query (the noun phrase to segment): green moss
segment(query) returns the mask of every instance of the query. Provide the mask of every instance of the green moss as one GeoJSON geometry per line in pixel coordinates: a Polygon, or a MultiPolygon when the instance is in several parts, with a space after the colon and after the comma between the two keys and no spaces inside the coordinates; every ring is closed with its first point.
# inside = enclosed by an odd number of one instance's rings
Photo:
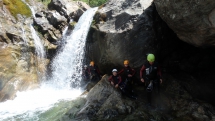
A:
{"type": "Polygon", "coordinates": [[[96,23],[96,21],[94,19],[91,24],[91,25],[95,25],[96,23]]]}
{"type": "Polygon", "coordinates": [[[71,30],[73,30],[75,28],[76,22],[74,21],[70,23],[69,28],[71,30]]]}
{"type": "Polygon", "coordinates": [[[98,9],[102,9],[105,5],[106,4],[101,4],[103,5],[100,5],[98,9]]]}
{"type": "Polygon", "coordinates": [[[74,21],[69,24],[73,27],[76,25],[76,22],[74,21]]]}
{"type": "Polygon", "coordinates": [[[73,0],[76,1],[82,1],[86,3],[92,7],[100,6],[102,7],[99,8],[103,7],[101,5],[102,5],[108,1],[106,0],[73,0]]]}
{"type": "Polygon", "coordinates": [[[52,0],[38,0],[38,2],[42,2],[43,4],[47,6],[51,1],[52,0]]]}
{"type": "Polygon", "coordinates": [[[20,0],[3,0],[3,4],[6,5],[7,8],[14,17],[17,18],[17,14],[25,15],[26,17],[30,17],[31,15],[31,11],[29,7],[24,3],[20,0]]]}

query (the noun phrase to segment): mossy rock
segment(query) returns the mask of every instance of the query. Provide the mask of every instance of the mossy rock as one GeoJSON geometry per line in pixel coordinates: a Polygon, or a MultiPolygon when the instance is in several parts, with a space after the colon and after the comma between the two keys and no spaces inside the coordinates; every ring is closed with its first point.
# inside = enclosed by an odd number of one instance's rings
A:
{"type": "Polygon", "coordinates": [[[47,6],[51,1],[52,0],[37,0],[39,1],[43,3],[43,4],[47,6]]]}
{"type": "Polygon", "coordinates": [[[17,14],[25,15],[26,17],[30,17],[32,14],[30,9],[25,3],[20,0],[3,0],[3,4],[6,5],[7,8],[13,16],[17,19],[17,14]]]}
{"type": "Polygon", "coordinates": [[[76,24],[78,23],[74,21],[69,24],[69,29],[72,30],[74,29],[76,24]]]}

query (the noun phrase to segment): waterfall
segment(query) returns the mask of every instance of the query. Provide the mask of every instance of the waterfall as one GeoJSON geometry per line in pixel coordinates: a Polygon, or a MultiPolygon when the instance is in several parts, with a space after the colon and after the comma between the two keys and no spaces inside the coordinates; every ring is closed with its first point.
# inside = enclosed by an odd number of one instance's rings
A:
{"type": "Polygon", "coordinates": [[[97,9],[98,8],[92,8],[94,9],[90,9],[83,14],[80,18],[73,31],[72,30],[72,34],[64,38],[63,36],[63,40],[67,44],[63,46],[63,49],[60,49],[60,52],[58,52],[51,65],[52,71],[52,75],[50,79],[49,78],[50,81],[55,83],[59,88],[70,88],[71,84],[75,87],[78,87],[80,83],[82,70],[82,64],[84,52],[84,48],[87,35],[93,19],[93,17],[97,9]]]}
{"type": "Polygon", "coordinates": [[[65,42],[64,44],[53,61],[52,64],[53,73],[51,78],[47,81],[42,82],[41,86],[37,89],[24,92],[18,92],[17,97],[13,100],[9,100],[5,102],[0,103],[0,120],[3,121],[18,121],[16,120],[23,121],[49,121],[58,120],[54,117],[62,116],[66,111],[63,112],[58,110],[65,110],[65,108],[69,108],[69,104],[71,104],[71,100],[77,98],[83,92],[78,89],[74,89],[70,88],[71,82],[75,82],[77,87],[81,77],[81,72],[84,49],[86,39],[92,20],[97,8],[93,8],[86,11],[81,17],[75,27],[71,35],[64,34],[67,37],[63,37],[65,42]],[[56,109],[55,107],[61,106],[64,105],[64,107],[56,109]],[[50,117],[46,117],[47,114],[50,117]]]}
{"type": "MultiPolygon", "coordinates": [[[[37,58],[36,56],[37,60],[37,69],[38,77],[39,81],[44,81],[45,79],[46,73],[46,69],[45,64],[46,66],[46,59],[45,61],[46,55],[46,53],[44,47],[33,26],[33,25],[34,24],[30,25],[30,29],[32,36],[32,37],[34,41],[35,51],[37,58]]],[[[31,6],[24,0],[22,0],[30,9],[32,13],[33,18],[35,18],[35,12],[32,6],[31,6]]]]}
{"type": "Polygon", "coordinates": [[[46,76],[46,54],[43,44],[42,44],[40,39],[37,34],[34,28],[33,29],[33,25],[30,25],[30,28],[31,32],[34,42],[35,50],[37,57],[36,56],[37,60],[37,69],[38,77],[39,81],[44,81],[46,76]]]}
{"type": "Polygon", "coordinates": [[[40,39],[37,34],[35,30],[32,25],[30,27],[32,36],[34,41],[36,53],[39,58],[45,58],[46,56],[46,55],[43,44],[41,43],[40,39]]]}
{"type": "Polygon", "coordinates": [[[35,12],[32,6],[31,6],[24,0],[21,1],[24,2],[30,9],[32,13],[33,18],[35,18],[35,12]]]}
{"type": "Polygon", "coordinates": [[[24,41],[25,45],[28,45],[27,40],[25,29],[23,27],[21,28],[22,30],[22,37],[24,41]]]}

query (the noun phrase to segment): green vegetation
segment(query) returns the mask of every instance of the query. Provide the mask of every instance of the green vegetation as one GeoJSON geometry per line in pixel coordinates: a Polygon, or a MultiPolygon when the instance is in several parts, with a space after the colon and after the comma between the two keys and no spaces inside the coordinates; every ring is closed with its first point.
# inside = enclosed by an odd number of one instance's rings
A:
{"type": "Polygon", "coordinates": [[[47,6],[51,1],[52,0],[38,0],[38,1],[43,3],[43,4],[47,6]]]}
{"type": "Polygon", "coordinates": [[[107,2],[107,0],[73,0],[76,1],[81,1],[85,2],[92,7],[100,6],[107,2]]]}
{"type": "Polygon", "coordinates": [[[74,28],[77,23],[74,21],[70,23],[70,26],[73,30],[74,28]]]}
{"type": "Polygon", "coordinates": [[[17,14],[21,14],[26,16],[29,17],[31,16],[31,11],[29,7],[24,3],[20,0],[3,0],[3,4],[6,5],[7,8],[14,17],[17,18],[17,14]]]}

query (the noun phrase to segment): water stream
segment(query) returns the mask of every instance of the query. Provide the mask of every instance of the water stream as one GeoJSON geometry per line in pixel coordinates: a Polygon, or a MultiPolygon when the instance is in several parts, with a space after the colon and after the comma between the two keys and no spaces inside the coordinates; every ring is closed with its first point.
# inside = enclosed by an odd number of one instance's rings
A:
{"type": "MultiPolygon", "coordinates": [[[[17,97],[13,100],[9,100],[5,102],[0,103],[0,120],[3,121],[52,121],[56,120],[60,117],[72,106],[71,101],[77,98],[83,92],[78,88],[81,80],[81,75],[82,63],[86,38],[94,15],[98,8],[93,8],[88,10],[80,17],[79,21],[76,25],[71,35],[64,35],[68,37],[63,37],[65,42],[63,48],[58,52],[51,65],[52,69],[52,76],[48,80],[41,82],[41,86],[37,89],[29,91],[23,92],[18,92],[17,97]],[[71,84],[75,85],[76,88],[71,88],[71,84]]],[[[44,56],[40,44],[35,41],[35,45],[37,45],[36,50],[38,50],[38,56],[44,56]]],[[[32,36],[36,35],[34,29],[32,27],[32,36]]],[[[37,37],[35,37],[38,41],[37,37]]]]}
{"type": "MultiPolygon", "coordinates": [[[[44,46],[41,40],[38,35],[33,26],[33,24],[30,25],[30,29],[32,36],[32,37],[34,41],[35,51],[37,63],[37,69],[38,77],[38,81],[40,81],[40,82],[45,80],[46,78],[46,69],[45,64],[46,66],[46,59],[45,61],[46,56],[46,52],[44,48],[44,46]]],[[[35,18],[35,13],[36,13],[32,6],[28,4],[25,0],[21,0],[30,8],[32,15],[32,17],[35,18]]]]}
{"type": "Polygon", "coordinates": [[[92,8],[94,9],[90,9],[83,14],[80,18],[73,31],[72,30],[72,34],[66,37],[63,37],[64,41],[63,49],[60,49],[60,50],[57,55],[54,59],[52,63],[52,75],[50,79],[53,83],[60,88],[70,88],[70,86],[75,87],[79,87],[81,78],[82,69],[82,65],[84,53],[84,48],[87,35],[93,19],[93,17],[97,9],[98,8],[92,8]]]}

